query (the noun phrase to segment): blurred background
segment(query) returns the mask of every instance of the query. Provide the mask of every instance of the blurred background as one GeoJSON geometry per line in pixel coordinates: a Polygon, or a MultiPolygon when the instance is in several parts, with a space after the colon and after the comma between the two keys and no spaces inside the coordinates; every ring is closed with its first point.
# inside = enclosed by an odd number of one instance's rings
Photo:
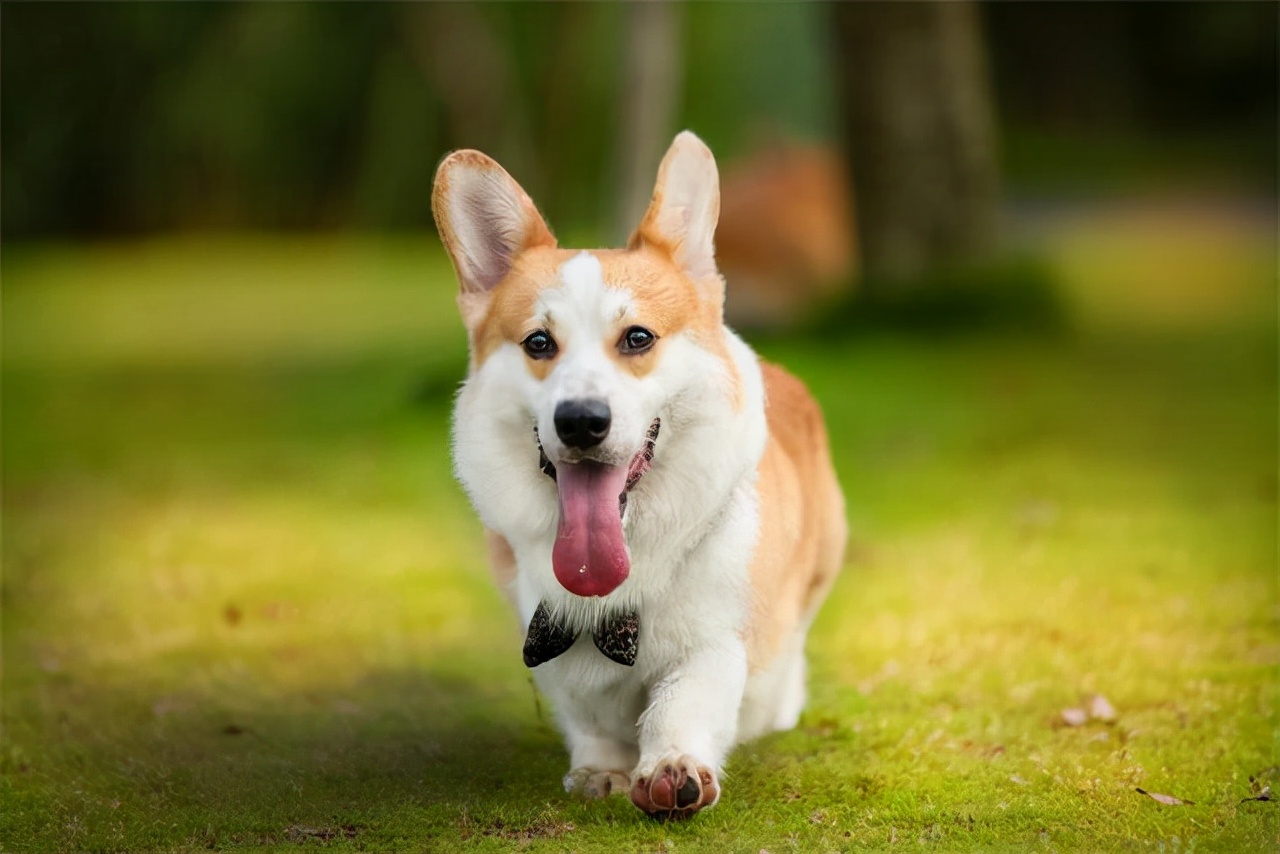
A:
{"type": "MultiPolygon", "coordinates": [[[[272,809],[343,811],[354,788],[371,814],[420,790],[415,763],[451,760],[404,747],[429,741],[478,745],[459,780],[506,757],[532,715],[511,621],[484,573],[480,529],[448,470],[448,408],[467,364],[452,275],[429,218],[432,173],[447,150],[476,147],[497,158],[530,193],[565,246],[618,245],[640,216],[663,150],[678,129],[694,129],[717,154],[724,190],[717,244],[733,325],[808,382],[827,412],[854,533],[850,567],[820,625],[816,704],[846,717],[867,710],[860,685],[905,682],[902,704],[1008,705],[1004,683],[1022,673],[1026,709],[1122,672],[1111,699],[1157,707],[1175,683],[1231,706],[1216,679],[1253,678],[1276,645],[1277,6],[1273,3],[124,3],[5,3],[0,10],[0,267],[3,289],[5,770],[35,767],[45,776],[16,777],[5,826],[50,835],[15,850],[156,849],[120,828],[169,825],[173,797],[210,805],[189,827],[230,845],[238,828],[284,827],[272,809]],[[225,755],[228,738],[249,730],[276,736],[271,756],[225,755]],[[280,756],[309,787],[306,800],[271,788],[280,756]],[[154,822],[121,819],[120,789],[143,792],[154,822]],[[55,793],[73,776],[84,786],[79,806],[55,793]]],[[[444,776],[431,804],[493,796],[444,776]]],[[[552,734],[530,747],[541,771],[559,761],[552,734]]],[[[1147,763],[1188,769],[1209,750],[1147,763]]],[[[1217,726],[1242,751],[1266,740],[1217,726]]]]}
{"type": "MultiPolygon", "coordinates": [[[[1158,192],[1229,194],[1270,210],[1276,161],[1276,11],[1267,3],[1026,4],[751,4],[436,3],[418,4],[19,4],[4,11],[3,202],[5,240],[97,238],[212,230],[427,231],[432,173],[443,151],[472,146],[493,154],[523,183],[559,230],[611,241],[647,196],[654,164],[676,129],[693,128],[712,146],[729,176],[765,184],[773,172],[807,174],[805,166],[776,165],[768,153],[807,145],[808,168],[839,184],[838,166],[852,165],[869,251],[880,264],[888,219],[933,218],[934,244],[974,244],[990,237],[997,221],[1042,203],[1158,192]],[[882,198],[905,187],[897,204],[882,198]]],[[[924,265],[942,250],[925,251],[915,263],[924,265]]]]}

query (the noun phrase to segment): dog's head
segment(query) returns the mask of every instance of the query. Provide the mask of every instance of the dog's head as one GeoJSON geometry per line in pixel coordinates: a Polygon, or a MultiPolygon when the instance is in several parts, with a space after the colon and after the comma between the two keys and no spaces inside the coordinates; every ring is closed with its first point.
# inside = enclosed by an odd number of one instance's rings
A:
{"type": "Polygon", "coordinates": [[[543,471],[557,481],[561,509],[553,561],[556,576],[569,591],[584,596],[606,595],[626,578],[630,564],[620,524],[629,491],[649,468],[665,415],[694,389],[715,387],[708,374],[733,374],[722,319],[724,286],[715,266],[713,240],[719,209],[718,173],[712,153],[695,135],[678,134],[660,165],[652,202],[625,249],[584,251],[562,250],[527,194],[494,160],[474,150],[454,152],[439,165],[433,197],[435,219],[460,283],[459,307],[469,338],[471,383],[481,380],[494,404],[524,420],[532,465],[541,447],[543,471]]]}

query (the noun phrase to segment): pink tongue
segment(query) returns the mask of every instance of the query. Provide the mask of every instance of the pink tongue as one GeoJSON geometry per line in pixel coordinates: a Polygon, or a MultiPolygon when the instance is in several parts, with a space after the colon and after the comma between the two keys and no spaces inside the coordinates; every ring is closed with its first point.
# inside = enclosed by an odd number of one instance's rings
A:
{"type": "Polygon", "coordinates": [[[556,472],[560,506],[559,528],[552,556],[555,575],[561,584],[572,593],[585,597],[606,595],[619,586],[629,574],[629,561],[622,529],[619,499],[624,490],[628,471],[627,466],[604,466],[596,462],[558,465],[556,472]]]}

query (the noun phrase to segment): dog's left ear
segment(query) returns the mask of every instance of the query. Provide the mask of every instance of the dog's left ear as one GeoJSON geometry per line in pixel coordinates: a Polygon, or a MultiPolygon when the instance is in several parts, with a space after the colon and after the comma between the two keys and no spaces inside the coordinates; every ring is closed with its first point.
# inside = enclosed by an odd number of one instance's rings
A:
{"type": "Polygon", "coordinates": [[[530,198],[514,179],[493,159],[476,150],[455,151],[444,159],[437,170],[432,199],[434,217],[444,245],[453,263],[461,287],[460,302],[487,301],[488,293],[506,277],[519,253],[537,246],[556,246],[556,241],[530,198]]]}
{"type": "Polygon", "coordinates": [[[714,157],[708,147],[692,132],[684,131],[677,135],[660,164],[653,196],[645,215],[629,243],[631,249],[646,244],[664,248],[694,282],[718,277],[714,254],[714,236],[719,216],[720,200],[718,172],[714,157]]]}

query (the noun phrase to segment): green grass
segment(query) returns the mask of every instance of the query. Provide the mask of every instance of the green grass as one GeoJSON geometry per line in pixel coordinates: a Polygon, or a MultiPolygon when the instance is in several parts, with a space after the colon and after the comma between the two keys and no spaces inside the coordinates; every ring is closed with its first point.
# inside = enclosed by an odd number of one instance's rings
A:
{"type": "Polygon", "coordinates": [[[1250,775],[1280,785],[1280,607],[1276,571],[1277,465],[1274,273],[1266,250],[1230,267],[1229,305],[1146,324],[1135,291],[1161,303],[1157,283],[1135,281],[1115,312],[1098,280],[1145,266],[1108,255],[1103,270],[1080,234],[1060,246],[1073,332],[897,335],[890,330],[769,341],[767,351],[809,381],[827,411],[853,530],[849,562],[811,637],[812,700],[799,728],[741,748],[731,757],[722,804],[685,825],[653,823],[621,799],[583,805],[559,789],[567,758],[519,659],[520,632],[486,577],[480,529],[449,473],[449,394],[465,367],[447,263],[425,240],[213,239],[98,246],[4,248],[3,750],[0,843],[4,851],[383,850],[673,851],[1032,850],[1273,851],[1280,837],[1277,803],[1247,802],[1250,775]],[[1060,727],[1060,711],[1097,692],[1118,709],[1116,723],[1060,727]],[[1135,786],[1195,802],[1172,808],[1135,793],[1135,786]]]}

